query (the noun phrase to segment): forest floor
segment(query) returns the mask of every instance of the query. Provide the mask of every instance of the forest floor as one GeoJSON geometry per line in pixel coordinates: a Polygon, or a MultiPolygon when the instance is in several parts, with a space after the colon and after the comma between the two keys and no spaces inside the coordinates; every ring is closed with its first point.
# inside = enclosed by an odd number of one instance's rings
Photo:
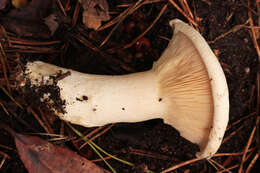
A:
{"type": "MultiPolygon", "coordinates": [[[[135,172],[140,173],[149,170],[155,172],[241,172],[259,171],[259,167],[256,163],[260,153],[259,132],[260,75],[260,51],[259,47],[260,29],[260,2],[241,0],[193,0],[188,3],[184,0],[140,0],[108,1],[110,20],[103,22],[101,27],[95,30],[87,28],[82,22],[82,15],[83,9],[76,0],[56,0],[50,12],[58,15],[59,29],[52,35],[39,23],[28,20],[27,16],[15,20],[11,17],[9,12],[15,8],[9,5],[0,11],[0,121],[20,133],[27,134],[34,134],[46,140],[50,140],[57,137],[48,134],[59,134],[62,139],[56,139],[53,143],[69,148],[107,170],[111,171],[98,155],[87,144],[84,148],[79,148],[84,142],[62,121],[54,116],[47,113],[41,106],[33,104],[33,100],[25,100],[22,93],[17,92],[13,75],[18,62],[38,60],[86,73],[117,75],[143,71],[150,69],[154,61],[158,60],[172,36],[172,30],[169,24],[170,19],[178,18],[194,26],[203,36],[208,43],[219,60],[225,73],[229,90],[230,105],[229,124],[221,146],[217,153],[210,159],[196,159],[195,153],[198,151],[198,147],[181,137],[177,130],[166,124],[160,119],[137,123],[119,123],[98,128],[86,128],[75,126],[81,133],[85,135],[96,130],[94,142],[109,153],[123,160],[133,163],[132,167],[103,154],[109,164],[119,173],[135,172]]],[[[0,172],[9,172],[18,173],[27,172],[18,154],[12,137],[5,130],[0,130],[0,172]]]]}

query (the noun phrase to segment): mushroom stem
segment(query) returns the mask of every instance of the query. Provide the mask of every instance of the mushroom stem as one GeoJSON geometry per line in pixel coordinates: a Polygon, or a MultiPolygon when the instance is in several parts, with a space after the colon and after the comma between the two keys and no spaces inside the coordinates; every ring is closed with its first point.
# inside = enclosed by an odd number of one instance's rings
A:
{"type": "Polygon", "coordinates": [[[127,75],[119,75],[115,76],[105,75],[94,75],[81,73],[71,70],[62,68],[39,61],[36,61],[32,63],[28,63],[26,67],[31,83],[37,85],[41,82],[40,79],[48,79],[44,83],[52,83],[48,77],[57,75],[61,70],[64,74],[69,71],[70,75],[57,82],[57,85],[60,89],[61,100],[65,100],[65,114],[59,113],[58,114],[61,118],[76,124],[79,124],[87,127],[100,126],[110,123],[123,122],[135,122],[147,120],[155,118],[160,118],[163,114],[165,110],[165,103],[159,95],[159,85],[154,71],[141,72],[127,75]]]}

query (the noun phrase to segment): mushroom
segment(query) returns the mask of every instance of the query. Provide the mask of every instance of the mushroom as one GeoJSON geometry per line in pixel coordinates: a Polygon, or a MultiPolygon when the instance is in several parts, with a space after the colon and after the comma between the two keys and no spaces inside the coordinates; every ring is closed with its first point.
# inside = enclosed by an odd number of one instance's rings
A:
{"type": "MultiPolygon", "coordinates": [[[[220,146],[228,122],[229,108],[229,95],[226,80],[222,69],[216,57],[204,39],[194,28],[179,20],[176,19],[169,22],[174,29],[174,35],[159,60],[155,62],[151,70],[125,75],[101,75],[85,74],[69,69],[59,67],[39,61],[29,62],[25,65],[25,70],[22,74],[24,81],[30,81],[30,86],[35,88],[45,85],[51,85],[54,83],[59,89],[61,99],[65,101],[64,111],[53,110],[60,118],[69,122],[87,127],[101,126],[106,124],[120,122],[138,122],[158,118],[163,119],[165,123],[170,125],[179,131],[180,135],[193,143],[198,144],[200,148],[200,152],[195,155],[200,158],[209,158],[214,155],[220,146]],[[60,72],[70,74],[55,82],[53,76],[57,76],[60,72]]],[[[45,93],[45,98],[51,98],[51,93],[45,93]]],[[[48,102],[55,102],[55,100],[48,99],[48,102]]],[[[25,85],[25,82],[21,82],[20,86],[25,85]]]]}

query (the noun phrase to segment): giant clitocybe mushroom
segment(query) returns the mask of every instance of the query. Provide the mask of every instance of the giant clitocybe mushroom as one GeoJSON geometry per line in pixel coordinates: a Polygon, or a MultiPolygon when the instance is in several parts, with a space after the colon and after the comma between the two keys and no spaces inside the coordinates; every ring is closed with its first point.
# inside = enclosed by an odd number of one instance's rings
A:
{"type": "MultiPolygon", "coordinates": [[[[169,23],[174,29],[174,34],[166,49],[163,53],[158,61],[154,63],[152,69],[148,71],[124,75],[100,75],[86,74],[48,64],[40,61],[28,62],[23,73],[19,75],[23,79],[20,85],[24,86],[26,82],[30,81],[30,86],[36,88],[43,85],[52,85],[54,82],[54,77],[61,73],[70,73],[66,77],[62,78],[55,83],[59,89],[60,97],[64,102],[64,111],[53,110],[60,118],[69,122],[87,127],[101,126],[106,124],[120,122],[138,122],[158,118],[163,119],[165,123],[170,125],[178,130],[181,136],[194,143],[199,145],[200,151],[196,156],[202,158],[209,158],[217,151],[221,143],[228,122],[229,108],[228,88],[223,71],[216,57],[204,39],[194,28],[179,20],[175,19],[169,23]]],[[[56,101],[49,99],[51,94],[46,92],[42,100],[43,101],[47,99],[49,103],[56,101]]]]}

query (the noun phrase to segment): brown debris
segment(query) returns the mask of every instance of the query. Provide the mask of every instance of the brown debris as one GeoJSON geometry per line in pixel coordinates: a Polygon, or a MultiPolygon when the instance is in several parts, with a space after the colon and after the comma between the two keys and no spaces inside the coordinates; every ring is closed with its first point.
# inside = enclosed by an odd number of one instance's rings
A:
{"type": "Polygon", "coordinates": [[[110,19],[109,12],[109,8],[108,4],[106,0],[79,0],[79,1],[84,9],[83,16],[83,23],[84,23],[86,27],[96,30],[101,26],[101,22],[104,21],[106,21],[110,19]]]}
{"type": "Polygon", "coordinates": [[[8,0],[1,0],[0,3],[0,10],[4,10],[10,3],[10,1],[8,0]]]}
{"type": "Polygon", "coordinates": [[[55,173],[64,172],[62,173],[81,172],[103,173],[107,172],[90,161],[67,149],[59,146],[54,145],[38,137],[31,136],[19,134],[14,131],[8,127],[4,125],[0,125],[0,128],[3,128],[9,132],[14,138],[17,150],[21,159],[23,162],[29,173],[39,173],[39,169],[41,173],[51,173],[49,172],[55,173]]]}
{"type": "Polygon", "coordinates": [[[45,24],[44,23],[43,19],[49,15],[51,6],[52,6],[52,0],[39,1],[37,0],[32,0],[29,5],[22,8],[16,9],[11,10],[7,15],[2,18],[1,17],[0,23],[4,26],[6,30],[12,32],[16,34],[20,37],[24,37],[43,38],[48,39],[50,36],[50,31],[47,25],[45,24]]]}

